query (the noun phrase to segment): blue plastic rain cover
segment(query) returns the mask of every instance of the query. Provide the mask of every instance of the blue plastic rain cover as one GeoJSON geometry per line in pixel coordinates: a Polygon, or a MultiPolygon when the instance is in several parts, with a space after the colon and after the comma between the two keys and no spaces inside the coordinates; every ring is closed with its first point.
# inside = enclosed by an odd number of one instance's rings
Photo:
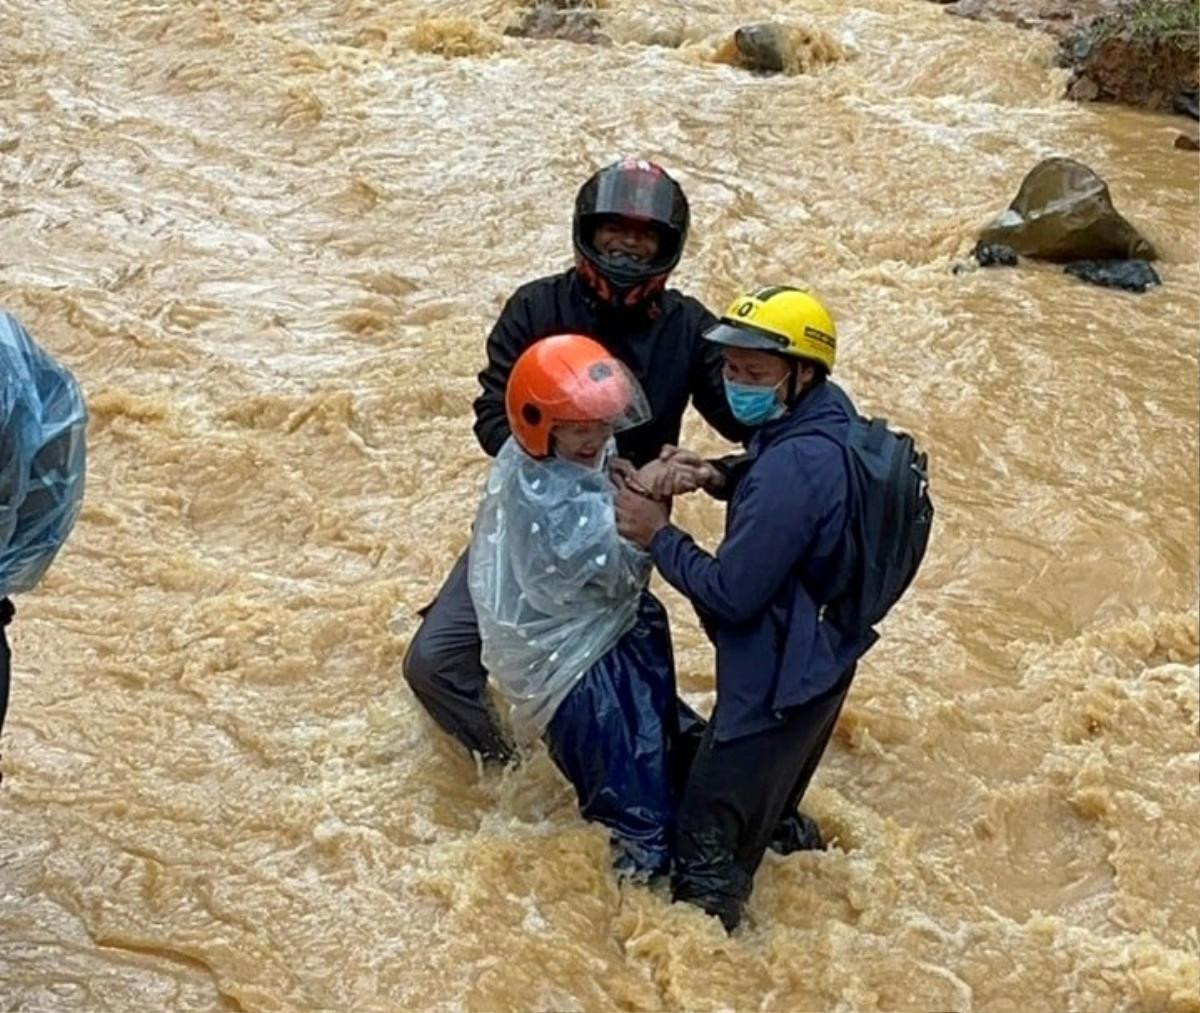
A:
{"type": "Polygon", "coordinates": [[[86,408],[80,388],[71,374],[39,347],[16,319],[0,310],[0,536],[0,597],[33,589],[66,540],[78,516],[84,491],[86,408]]]}

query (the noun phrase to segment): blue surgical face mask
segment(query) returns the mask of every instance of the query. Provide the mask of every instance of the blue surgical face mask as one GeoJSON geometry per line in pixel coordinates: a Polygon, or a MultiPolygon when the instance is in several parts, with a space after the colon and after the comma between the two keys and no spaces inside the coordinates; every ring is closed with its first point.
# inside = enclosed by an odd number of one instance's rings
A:
{"type": "Polygon", "coordinates": [[[779,417],[784,413],[785,407],[776,396],[779,383],[769,387],[734,382],[726,378],[724,382],[726,398],[736,419],[746,425],[755,426],[761,425],[779,417]]]}

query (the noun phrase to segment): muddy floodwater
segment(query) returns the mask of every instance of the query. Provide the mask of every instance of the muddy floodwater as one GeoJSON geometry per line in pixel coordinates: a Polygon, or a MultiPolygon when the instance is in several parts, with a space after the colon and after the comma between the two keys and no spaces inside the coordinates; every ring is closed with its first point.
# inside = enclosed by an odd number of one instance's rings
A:
{"type": "MultiPolygon", "coordinates": [[[[13,696],[0,750],[0,1008],[7,1010],[613,1010],[1200,1011],[1197,575],[1200,276],[1198,160],[1172,148],[1177,118],[1065,102],[1049,39],[1010,26],[963,21],[917,0],[607,1],[600,13],[611,47],[506,38],[514,1],[337,0],[0,0],[0,303],[79,376],[91,406],[88,497],[71,541],[39,589],[16,602],[13,696]],[[674,282],[718,310],[745,284],[804,283],[833,309],[842,335],[838,373],[863,407],[917,434],[931,457],[939,527],[921,575],[863,664],[806,806],[838,840],[829,851],[766,859],[743,927],[732,938],[697,910],[613,879],[604,834],[579,819],[570,789],[542,752],[506,776],[484,774],[423,718],[399,672],[417,617],[465,543],[488,463],[470,431],[485,331],[518,283],[568,265],[573,192],[593,169],[627,152],[661,160],[688,190],[695,226],[674,282]],[[1103,174],[1119,209],[1158,246],[1163,287],[1140,297],[1086,286],[1048,265],[951,273],[1037,160],[1061,153],[1103,174]],[[759,78],[713,60],[736,26],[774,14],[808,33],[793,74],[759,78]]],[[[655,580],[671,612],[682,691],[697,708],[713,706],[712,654],[685,601],[655,580]]],[[[676,517],[711,548],[721,533],[722,506],[700,499],[679,502],[676,517]]],[[[716,453],[722,442],[689,414],[686,442],[716,453]]]]}

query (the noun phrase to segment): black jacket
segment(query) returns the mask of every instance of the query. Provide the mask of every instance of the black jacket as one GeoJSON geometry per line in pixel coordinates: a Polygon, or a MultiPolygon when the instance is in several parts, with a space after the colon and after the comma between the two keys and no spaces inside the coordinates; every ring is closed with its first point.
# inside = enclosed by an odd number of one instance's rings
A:
{"type": "Polygon", "coordinates": [[[510,434],[504,403],[505,386],[515,359],[535,340],[558,333],[581,333],[597,340],[629,367],[644,389],[652,415],[644,425],[616,434],[619,453],[639,466],[655,458],[664,444],[678,442],[682,418],[690,397],[700,413],[723,437],[740,442],[751,433],[734,419],[726,401],[721,374],[722,360],[719,347],[703,339],[700,334],[716,320],[699,302],[672,289],[660,294],[646,313],[616,315],[597,303],[573,270],[531,282],[518,289],[508,301],[487,340],[488,366],[478,375],[483,391],[474,403],[476,436],[485,451],[494,457],[510,434]]]}

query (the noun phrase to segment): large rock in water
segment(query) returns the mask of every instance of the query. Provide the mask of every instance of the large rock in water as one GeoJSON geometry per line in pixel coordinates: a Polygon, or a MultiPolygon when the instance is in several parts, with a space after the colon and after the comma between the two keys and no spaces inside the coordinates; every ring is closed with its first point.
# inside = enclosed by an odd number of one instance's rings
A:
{"type": "Polygon", "coordinates": [[[767,22],[744,26],[736,30],[734,38],[740,65],[749,70],[766,73],[778,73],[784,71],[792,61],[792,44],[788,35],[779,25],[767,22]]]}
{"type": "Polygon", "coordinates": [[[1068,158],[1052,158],[1039,163],[1025,178],[1011,207],[991,223],[979,236],[980,243],[1007,245],[1022,255],[1062,263],[1080,260],[1101,260],[1131,258],[1153,260],[1156,255],[1152,246],[1113,207],[1107,184],[1087,166],[1068,158]]]}

